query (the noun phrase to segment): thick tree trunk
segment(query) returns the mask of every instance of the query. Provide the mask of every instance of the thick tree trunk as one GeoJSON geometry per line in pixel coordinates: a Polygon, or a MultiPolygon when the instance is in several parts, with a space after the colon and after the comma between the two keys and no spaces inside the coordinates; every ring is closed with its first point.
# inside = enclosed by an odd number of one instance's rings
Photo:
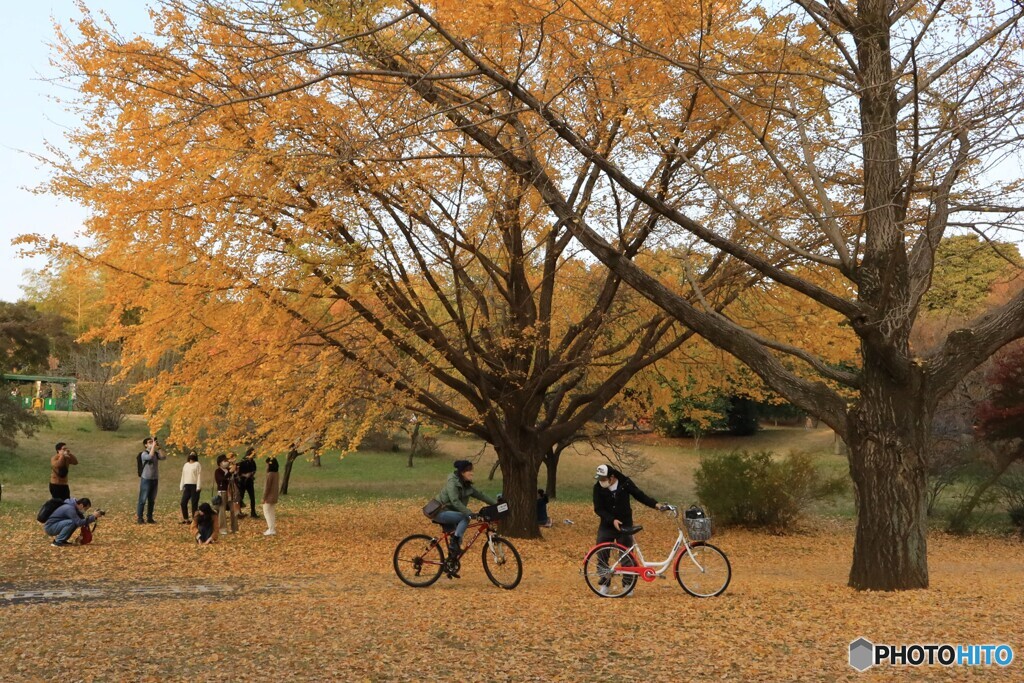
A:
{"type": "Polygon", "coordinates": [[[510,508],[509,514],[502,523],[502,533],[511,537],[524,538],[535,538],[540,536],[536,515],[537,485],[539,469],[538,459],[528,457],[521,453],[507,454],[497,450],[503,478],[503,495],[510,508]]]}
{"type": "Polygon", "coordinates": [[[294,461],[299,457],[300,453],[297,451],[290,451],[287,456],[286,465],[281,484],[280,493],[284,495],[288,495],[288,487],[291,473],[294,461]]]}
{"type": "Polygon", "coordinates": [[[544,463],[546,470],[546,486],[545,490],[550,499],[554,500],[557,496],[557,471],[560,458],[560,451],[553,450],[545,456],[544,463]]]}
{"type": "Polygon", "coordinates": [[[924,456],[931,427],[931,412],[920,404],[913,390],[880,385],[877,372],[865,372],[866,386],[859,403],[849,414],[849,459],[857,511],[857,526],[849,586],[864,590],[887,590],[919,589],[928,587],[926,491],[927,481],[924,456]]]}

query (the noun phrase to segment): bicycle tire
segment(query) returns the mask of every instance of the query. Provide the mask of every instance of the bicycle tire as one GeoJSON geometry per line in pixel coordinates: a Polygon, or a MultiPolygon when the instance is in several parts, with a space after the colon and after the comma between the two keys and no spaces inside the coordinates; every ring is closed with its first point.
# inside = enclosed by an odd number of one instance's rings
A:
{"type": "Polygon", "coordinates": [[[398,577],[406,585],[417,588],[430,586],[440,578],[444,567],[445,558],[439,542],[433,537],[422,534],[415,534],[409,536],[401,541],[396,548],[393,558],[393,566],[398,577]]]}
{"type": "Polygon", "coordinates": [[[726,590],[731,580],[731,566],[725,553],[712,544],[704,542],[694,542],[689,545],[694,558],[684,549],[677,557],[674,570],[679,585],[691,596],[705,598],[718,596],[726,590]]]}
{"type": "Polygon", "coordinates": [[[522,562],[518,550],[506,539],[495,535],[489,543],[485,542],[482,552],[482,561],[485,572],[492,583],[506,590],[511,590],[518,586],[522,577],[522,562]],[[511,570],[514,575],[510,580],[505,577],[499,578],[498,574],[503,574],[511,570]]]}
{"type": "Polygon", "coordinates": [[[628,549],[617,543],[610,542],[598,545],[591,549],[585,557],[583,569],[585,581],[592,592],[602,597],[609,598],[620,598],[628,596],[635,588],[639,578],[637,574],[622,574],[609,571],[607,564],[614,566],[636,566],[636,563],[630,554],[628,549]],[[609,553],[603,560],[599,554],[603,552],[609,553]],[[602,579],[607,579],[607,583],[603,583],[602,579]]]}

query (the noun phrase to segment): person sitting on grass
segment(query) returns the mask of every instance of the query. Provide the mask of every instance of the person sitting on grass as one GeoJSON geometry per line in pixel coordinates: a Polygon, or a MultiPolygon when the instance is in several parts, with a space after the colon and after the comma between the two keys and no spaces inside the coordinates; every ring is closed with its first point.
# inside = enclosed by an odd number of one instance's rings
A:
{"type": "Polygon", "coordinates": [[[101,509],[96,515],[90,514],[86,516],[86,512],[91,506],[91,501],[87,498],[76,499],[70,497],[50,515],[45,523],[44,530],[47,535],[55,537],[51,546],[60,547],[71,545],[69,539],[76,529],[95,522],[98,516],[105,514],[101,509]]]}
{"type": "Polygon", "coordinates": [[[537,510],[537,519],[539,526],[548,528],[553,525],[547,510],[547,506],[549,502],[549,498],[544,489],[538,489],[537,510]]]}
{"type": "Polygon", "coordinates": [[[196,540],[199,545],[207,545],[216,541],[216,514],[209,503],[202,503],[193,515],[191,530],[196,540]]]}

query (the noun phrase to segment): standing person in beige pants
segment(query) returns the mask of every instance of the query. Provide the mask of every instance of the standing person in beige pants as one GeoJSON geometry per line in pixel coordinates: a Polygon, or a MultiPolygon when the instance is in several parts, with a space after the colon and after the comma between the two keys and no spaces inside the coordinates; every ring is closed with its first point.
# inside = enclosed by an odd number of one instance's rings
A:
{"type": "Polygon", "coordinates": [[[275,509],[278,498],[279,488],[278,483],[279,479],[279,466],[276,457],[272,456],[268,456],[265,460],[267,466],[264,491],[262,500],[264,515],[268,527],[264,534],[266,536],[272,536],[276,534],[276,514],[275,509]]]}

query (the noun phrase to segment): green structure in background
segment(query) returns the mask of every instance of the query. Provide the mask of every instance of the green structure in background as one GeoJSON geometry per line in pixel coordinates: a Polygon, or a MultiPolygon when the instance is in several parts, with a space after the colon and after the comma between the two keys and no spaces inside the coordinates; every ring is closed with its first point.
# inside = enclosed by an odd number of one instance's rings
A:
{"type": "Polygon", "coordinates": [[[76,395],[77,378],[33,375],[3,374],[3,381],[24,385],[34,383],[34,391],[29,395],[25,395],[19,390],[13,395],[25,409],[34,409],[44,411],[72,411],[76,395]],[[43,397],[43,385],[60,385],[66,395],[62,397],[51,396],[43,397]]]}

